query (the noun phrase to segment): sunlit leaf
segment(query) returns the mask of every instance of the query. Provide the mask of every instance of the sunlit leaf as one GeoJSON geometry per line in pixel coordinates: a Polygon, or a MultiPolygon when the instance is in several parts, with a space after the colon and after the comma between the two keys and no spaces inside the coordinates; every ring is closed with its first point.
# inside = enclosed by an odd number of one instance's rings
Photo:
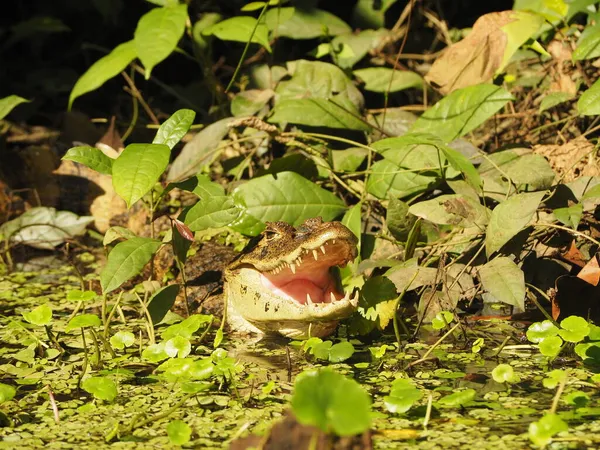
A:
{"type": "Polygon", "coordinates": [[[528,225],[545,194],[544,192],[515,194],[507,200],[496,206],[492,213],[486,232],[486,253],[488,257],[493,253],[498,250],[524,228],[528,225]]]}
{"type": "Polygon", "coordinates": [[[156,252],[162,243],[154,239],[136,237],[120,243],[115,246],[109,254],[107,262],[100,275],[100,281],[104,295],[117,288],[126,281],[138,274],[149,261],[156,252]]]}
{"type": "Polygon", "coordinates": [[[185,27],[185,23],[188,18],[186,2],[176,6],[159,8],[154,8],[139,19],[134,35],[135,51],[145,67],[145,77],[149,80],[152,69],[159,63],[169,56],[175,49],[184,32],[185,27]]]}
{"type": "Polygon", "coordinates": [[[134,40],[119,45],[108,54],[100,59],[89,68],[78,80],[72,90],[69,99],[68,108],[70,109],[75,99],[80,96],[89,92],[96,90],[108,80],[114,77],[124,70],[137,56],[134,40]]]}
{"type": "Polygon", "coordinates": [[[0,120],[3,120],[14,108],[20,104],[30,102],[28,100],[16,95],[11,95],[0,99],[0,120]]]}
{"type": "Polygon", "coordinates": [[[100,150],[94,147],[84,146],[77,146],[69,149],[66,154],[62,158],[62,160],[71,160],[82,164],[100,173],[111,175],[112,171],[113,159],[108,157],[100,150]]]}
{"type": "Polygon", "coordinates": [[[190,128],[195,118],[196,112],[188,109],[182,109],[177,111],[166,120],[160,127],[153,141],[153,144],[165,144],[171,149],[183,138],[190,128]]]}

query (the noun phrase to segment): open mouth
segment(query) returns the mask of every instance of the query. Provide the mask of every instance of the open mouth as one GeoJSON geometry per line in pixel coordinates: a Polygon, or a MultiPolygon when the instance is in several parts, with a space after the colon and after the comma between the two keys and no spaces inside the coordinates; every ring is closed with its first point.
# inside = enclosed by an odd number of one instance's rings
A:
{"type": "Polygon", "coordinates": [[[303,305],[317,305],[337,302],[345,299],[350,301],[349,294],[345,295],[341,292],[339,280],[334,271],[333,267],[343,267],[355,257],[356,250],[354,245],[343,239],[331,239],[314,248],[301,248],[293,262],[283,261],[271,270],[260,272],[260,278],[263,286],[273,292],[276,296],[288,299],[303,305]]]}

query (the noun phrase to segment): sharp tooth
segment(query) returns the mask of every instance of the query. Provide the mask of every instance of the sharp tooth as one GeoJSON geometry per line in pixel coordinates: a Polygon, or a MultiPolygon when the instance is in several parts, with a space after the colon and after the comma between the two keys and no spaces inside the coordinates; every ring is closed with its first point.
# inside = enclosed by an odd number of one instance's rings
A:
{"type": "Polygon", "coordinates": [[[332,303],[336,302],[337,300],[334,294],[332,293],[334,292],[330,292],[330,298],[332,303]]]}
{"type": "Polygon", "coordinates": [[[292,271],[293,274],[297,273],[296,272],[296,268],[294,264],[290,264],[289,266],[291,271],[292,271]]]}
{"type": "Polygon", "coordinates": [[[314,256],[315,261],[318,260],[318,254],[316,250],[312,250],[313,258],[314,256]]]}
{"type": "Polygon", "coordinates": [[[314,304],[311,297],[309,293],[307,293],[306,296],[306,300],[307,304],[311,305],[315,305],[314,304]]]}
{"type": "Polygon", "coordinates": [[[324,245],[323,244],[320,248],[320,249],[324,255],[326,252],[324,245]]]}

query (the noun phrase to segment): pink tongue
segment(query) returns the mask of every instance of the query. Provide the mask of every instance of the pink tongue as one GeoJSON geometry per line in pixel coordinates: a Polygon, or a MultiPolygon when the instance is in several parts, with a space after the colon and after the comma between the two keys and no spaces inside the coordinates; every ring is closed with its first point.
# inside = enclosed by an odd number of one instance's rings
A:
{"type": "Polygon", "coordinates": [[[275,288],[274,291],[277,294],[281,293],[285,296],[291,297],[300,304],[307,304],[306,294],[308,293],[314,303],[318,303],[323,302],[323,292],[321,288],[310,281],[301,279],[287,283],[284,287],[275,288]]]}

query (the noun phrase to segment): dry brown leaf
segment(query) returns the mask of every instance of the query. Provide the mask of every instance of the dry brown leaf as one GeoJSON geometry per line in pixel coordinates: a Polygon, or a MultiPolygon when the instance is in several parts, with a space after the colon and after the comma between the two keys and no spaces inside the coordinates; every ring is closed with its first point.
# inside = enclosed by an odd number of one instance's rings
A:
{"type": "Polygon", "coordinates": [[[441,93],[445,95],[457,89],[477,84],[491,80],[502,63],[507,42],[507,35],[501,28],[516,19],[515,11],[504,11],[485,14],[476,21],[470,34],[464,39],[448,48],[441,57],[436,60],[425,78],[427,82],[438,88],[441,93]]]}
{"type": "Polygon", "coordinates": [[[582,176],[600,176],[600,165],[598,160],[595,156],[595,146],[584,137],[579,137],[563,145],[537,145],[533,147],[533,152],[546,157],[549,161],[552,168],[565,183],[572,181],[582,176]]]}
{"type": "Polygon", "coordinates": [[[598,286],[600,279],[600,267],[597,256],[593,256],[577,275],[577,278],[581,279],[594,286],[598,286]]]}

